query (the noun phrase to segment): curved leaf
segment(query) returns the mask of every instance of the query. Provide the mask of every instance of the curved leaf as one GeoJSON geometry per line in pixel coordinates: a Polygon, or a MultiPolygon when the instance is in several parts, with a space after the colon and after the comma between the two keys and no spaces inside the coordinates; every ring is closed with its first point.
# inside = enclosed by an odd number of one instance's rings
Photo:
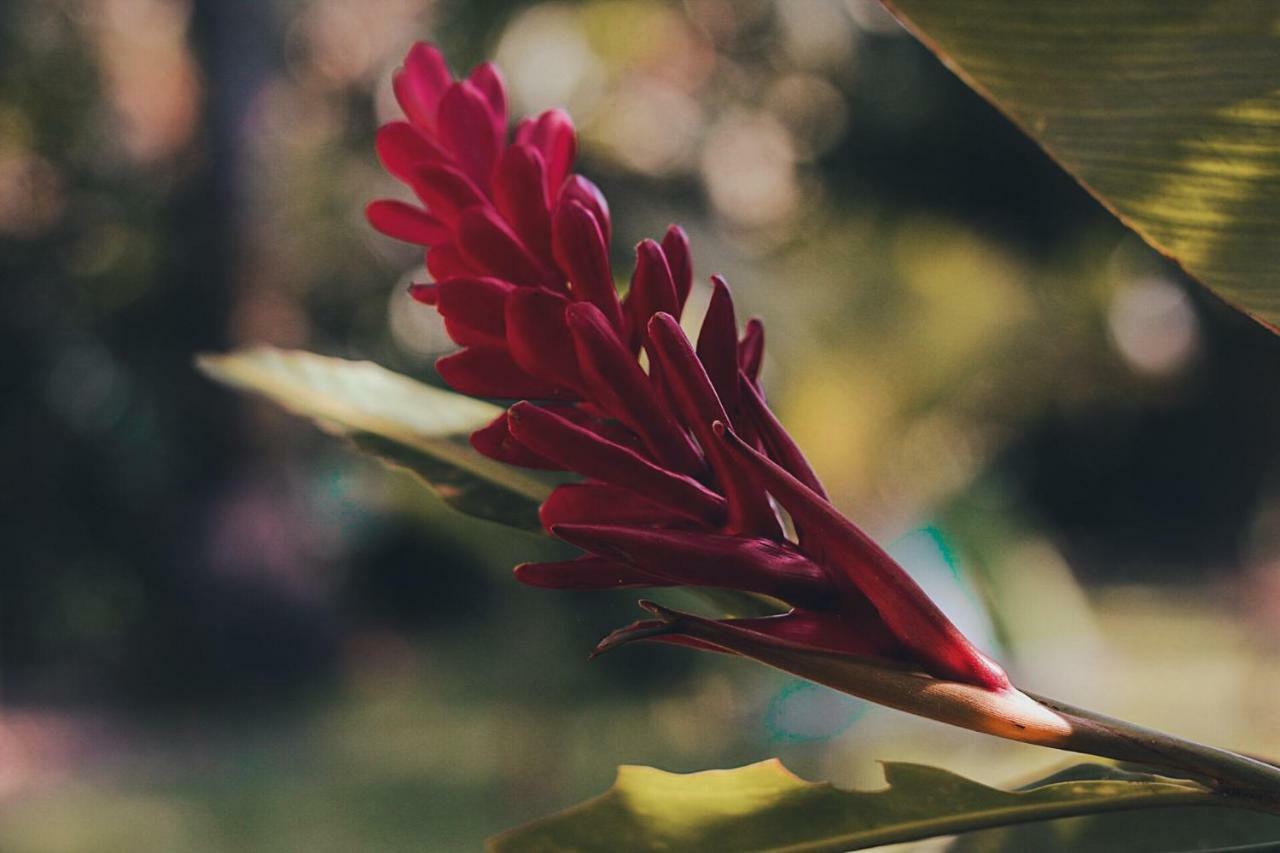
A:
{"type": "Polygon", "coordinates": [[[1089,815],[1058,820],[1022,824],[966,834],[947,845],[944,853],[1078,853],[1157,853],[1207,851],[1218,853],[1247,850],[1256,853],[1280,850],[1280,816],[1228,808],[1170,807],[1089,815]]]}
{"type": "Polygon", "coordinates": [[[1003,111],[1132,229],[1228,301],[1275,329],[1280,321],[1280,6],[1255,0],[1110,0],[1104,3],[1074,3],[1057,0],[883,0],[892,11],[972,87],[1003,111]]]}
{"type": "Polygon", "coordinates": [[[196,364],[205,375],[233,387],[261,394],[294,413],[307,417],[325,430],[351,439],[357,446],[391,464],[409,469],[435,490],[443,500],[464,513],[526,529],[541,531],[536,511],[554,485],[541,477],[488,459],[469,446],[468,435],[500,414],[499,407],[418,382],[367,361],[357,362],[302,352],[263,347],[222,355],[201,355],[196,364]]]}
{"type": "Polygon", "coordinates": [[[768,851],[792,853],[851,850],[1012,824],[1109,811],[1179,805],[1223,805],[1230,804],[1193,781],[1124,771],[1103,765],[1081,765],[1016,792],[998,790],[935,767],[904,763],[885,763],[886,790],[844,791],[825,783],[808,783],[791,774],[775,759],[736,769],[685,774],[670,773],[646,767],[621,766],[614,786],[605,795],[489,840],[489,849],[495,853],[559,853],[563,851],[627,853],[631,851],[768,851]]]}

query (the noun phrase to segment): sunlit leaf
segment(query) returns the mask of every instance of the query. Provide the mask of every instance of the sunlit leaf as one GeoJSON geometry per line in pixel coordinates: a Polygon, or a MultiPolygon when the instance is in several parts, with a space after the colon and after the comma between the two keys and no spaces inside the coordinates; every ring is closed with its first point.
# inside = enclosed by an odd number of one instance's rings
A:
{"type": "Polygon", "coordinates": [[[1003,111],[1136,232],[1231,303],[1275,328],[1280,322],[1280,6],[1256,0],[1110,0],[1091,4],[1052,0],[885,0],[886,4],[963,79],[1003,111]]]}
{"type": "Polygon", "coordinates": [[[536,510],[552,489],[550,481],[482,456],[469,446],[468,434],[492,420],[501,411],[498,407],[412,380],[370,362],[355,362],[303,352],[263,347],[224,355],[202,355],[196,363],[206,375],[228,385],[260,394],[293,412],[311,419],[327,431],[350,438],[359,448],[415,473],[451,505],[464,513],[530,530],[541,530],[536,510]]]}
{"type": "Polygon", "coordinates": [[[1015,792],[997,790],[935,767],[903,763],[885,763],[886,789],[873,791],[843,791],[828,784],[804,782],[773,760],[735,769],[678,775],[644,767],[621,766],[614,786],[602,796],[489,840],[493,853],[560,853],[564,851],[626,853],[630,851],[789,851],[844,851],[1025,822],[1125,809],[1222,804],[1220,799],[1192,781],[1123,771],[1103,765],[1081,765],[1015,792]]]}

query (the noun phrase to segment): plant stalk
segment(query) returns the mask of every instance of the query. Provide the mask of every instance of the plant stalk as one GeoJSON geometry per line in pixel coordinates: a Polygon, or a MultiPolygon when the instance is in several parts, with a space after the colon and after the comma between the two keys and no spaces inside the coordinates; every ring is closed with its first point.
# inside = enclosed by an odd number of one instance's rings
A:
{"type": "Polygon", "coordinates": [[[1245,807],[1280,814],[1280,768],[1272,764],[1227,750],[1201,744],[1036,695],[1028,694],[1037,702],[1059,715],[1070,724],[1072,732],[1058,748],[1125,761],[1130,761],[1186,773],[1245,807]]]}

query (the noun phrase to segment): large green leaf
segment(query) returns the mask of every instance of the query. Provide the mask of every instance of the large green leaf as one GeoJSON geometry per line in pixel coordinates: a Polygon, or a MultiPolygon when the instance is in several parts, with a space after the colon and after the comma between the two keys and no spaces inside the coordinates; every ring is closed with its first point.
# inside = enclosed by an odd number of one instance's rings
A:
{"type": "Polygon", "coordinates": [[[308,417],[326,430],[349,438],[359,447],[392,464],[409,469],[432,487],[445,501],[464,513],[530,530],[541,530],[536,511],[553,486],[548,480],[486,458],[470,447],[467,436],[496,417],[502,411],[496,406],[421,383],[369,362],[355,362],[303,352],[262,347],[224,355],[202,355],[196,360],[200,370],[217,381],[262,395],[297,414],[308,417]]]}
{"type": "Polygon", "coordinates": [[[677,852],[769,851],[793,853],[852,850],[991,827],[1117,810],[1194,805],[1230,805],[1192,781],[1123,771],[1103,765],[1079,765],[1017,792],[997,790],[935,767],[903,763],[885,763],[886,790],[845,792],[830,785],[804,782],[773,760],[731,770],[676,774],[645,767],[620,767],[615,785],[602,796],[489,840],[493,853],[625,853],[655,850],[677,852]]]}
{"type": "Polygon", "coordinates": [[[1063,2],[1059,0],[885,0],[886,5],[963,79],[1002,110],[1136,232],[1230,302],[1273,327],[1280,325],[1280,6],[1273,0],[1113,0],[1102,2],[1063,2]]]}
{"type": "Polygon", "coordinates": [[[1256,853],[1280,851],[1280,817],[1257,812],[1225,808],[1170,807],[1107,813],[1022,824],[966,834],[948,844],[945,853],[1077,853],[1082,850],[1092,853],[1191,853],[1202,850],[1223,853],[1244,849],[1256,853]]]}

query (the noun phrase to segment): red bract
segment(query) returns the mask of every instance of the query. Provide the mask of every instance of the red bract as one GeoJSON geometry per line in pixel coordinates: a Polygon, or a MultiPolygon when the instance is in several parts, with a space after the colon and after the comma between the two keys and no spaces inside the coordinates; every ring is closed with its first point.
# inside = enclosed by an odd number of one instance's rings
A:
{"type": "Polygon", "coordinates": [[[707,620],[650,605],[656,617],[619,630],[601,643],[600,650],[635,640],[667,642],[779,661],[806,655],[877,661],[996,691],[1010,687],[1003,670],[970,644],[895,561],[831,505],[808,463],[766,404],[757,379],[763,354],[763,327],[753,319],[740,337],[728,284],[718,277],[695,346],[678,323],[692,284],[692,265],[685,233],[673,225],[661,242],[641,241],[627,299],[619,301],[609,258],[611,224],[608,205],[597,187],[570,171],[576,146],[570,118],[556,109],[520,123],[508,140],[505,93],[497,70],[486,63],[459,82],[451,77],[438,50],[419,43],[395,76],[395,93],[407,118],[379,130],[378,151],[388,171],[413,189],[422,207],[386,200],[370,204],[367,217],[383,233],[426,247],[426,264],[437,283],[413,286],[413,297],[436,308],[461,351],[437,362],[443,380],[461,393],[520,401],[471,439],[477,451],[507,464],[577,473],[584,481],[558,487],[541,509],[547,530],[590,554],[575,561],[519,565],[516,578],[535,586],[578,589],[687,586],[733,589],[766,597],[786,612],[764,618],[707,620]],[[785,511],[796,533],[789,539],[777,507],[785,511]]]}

